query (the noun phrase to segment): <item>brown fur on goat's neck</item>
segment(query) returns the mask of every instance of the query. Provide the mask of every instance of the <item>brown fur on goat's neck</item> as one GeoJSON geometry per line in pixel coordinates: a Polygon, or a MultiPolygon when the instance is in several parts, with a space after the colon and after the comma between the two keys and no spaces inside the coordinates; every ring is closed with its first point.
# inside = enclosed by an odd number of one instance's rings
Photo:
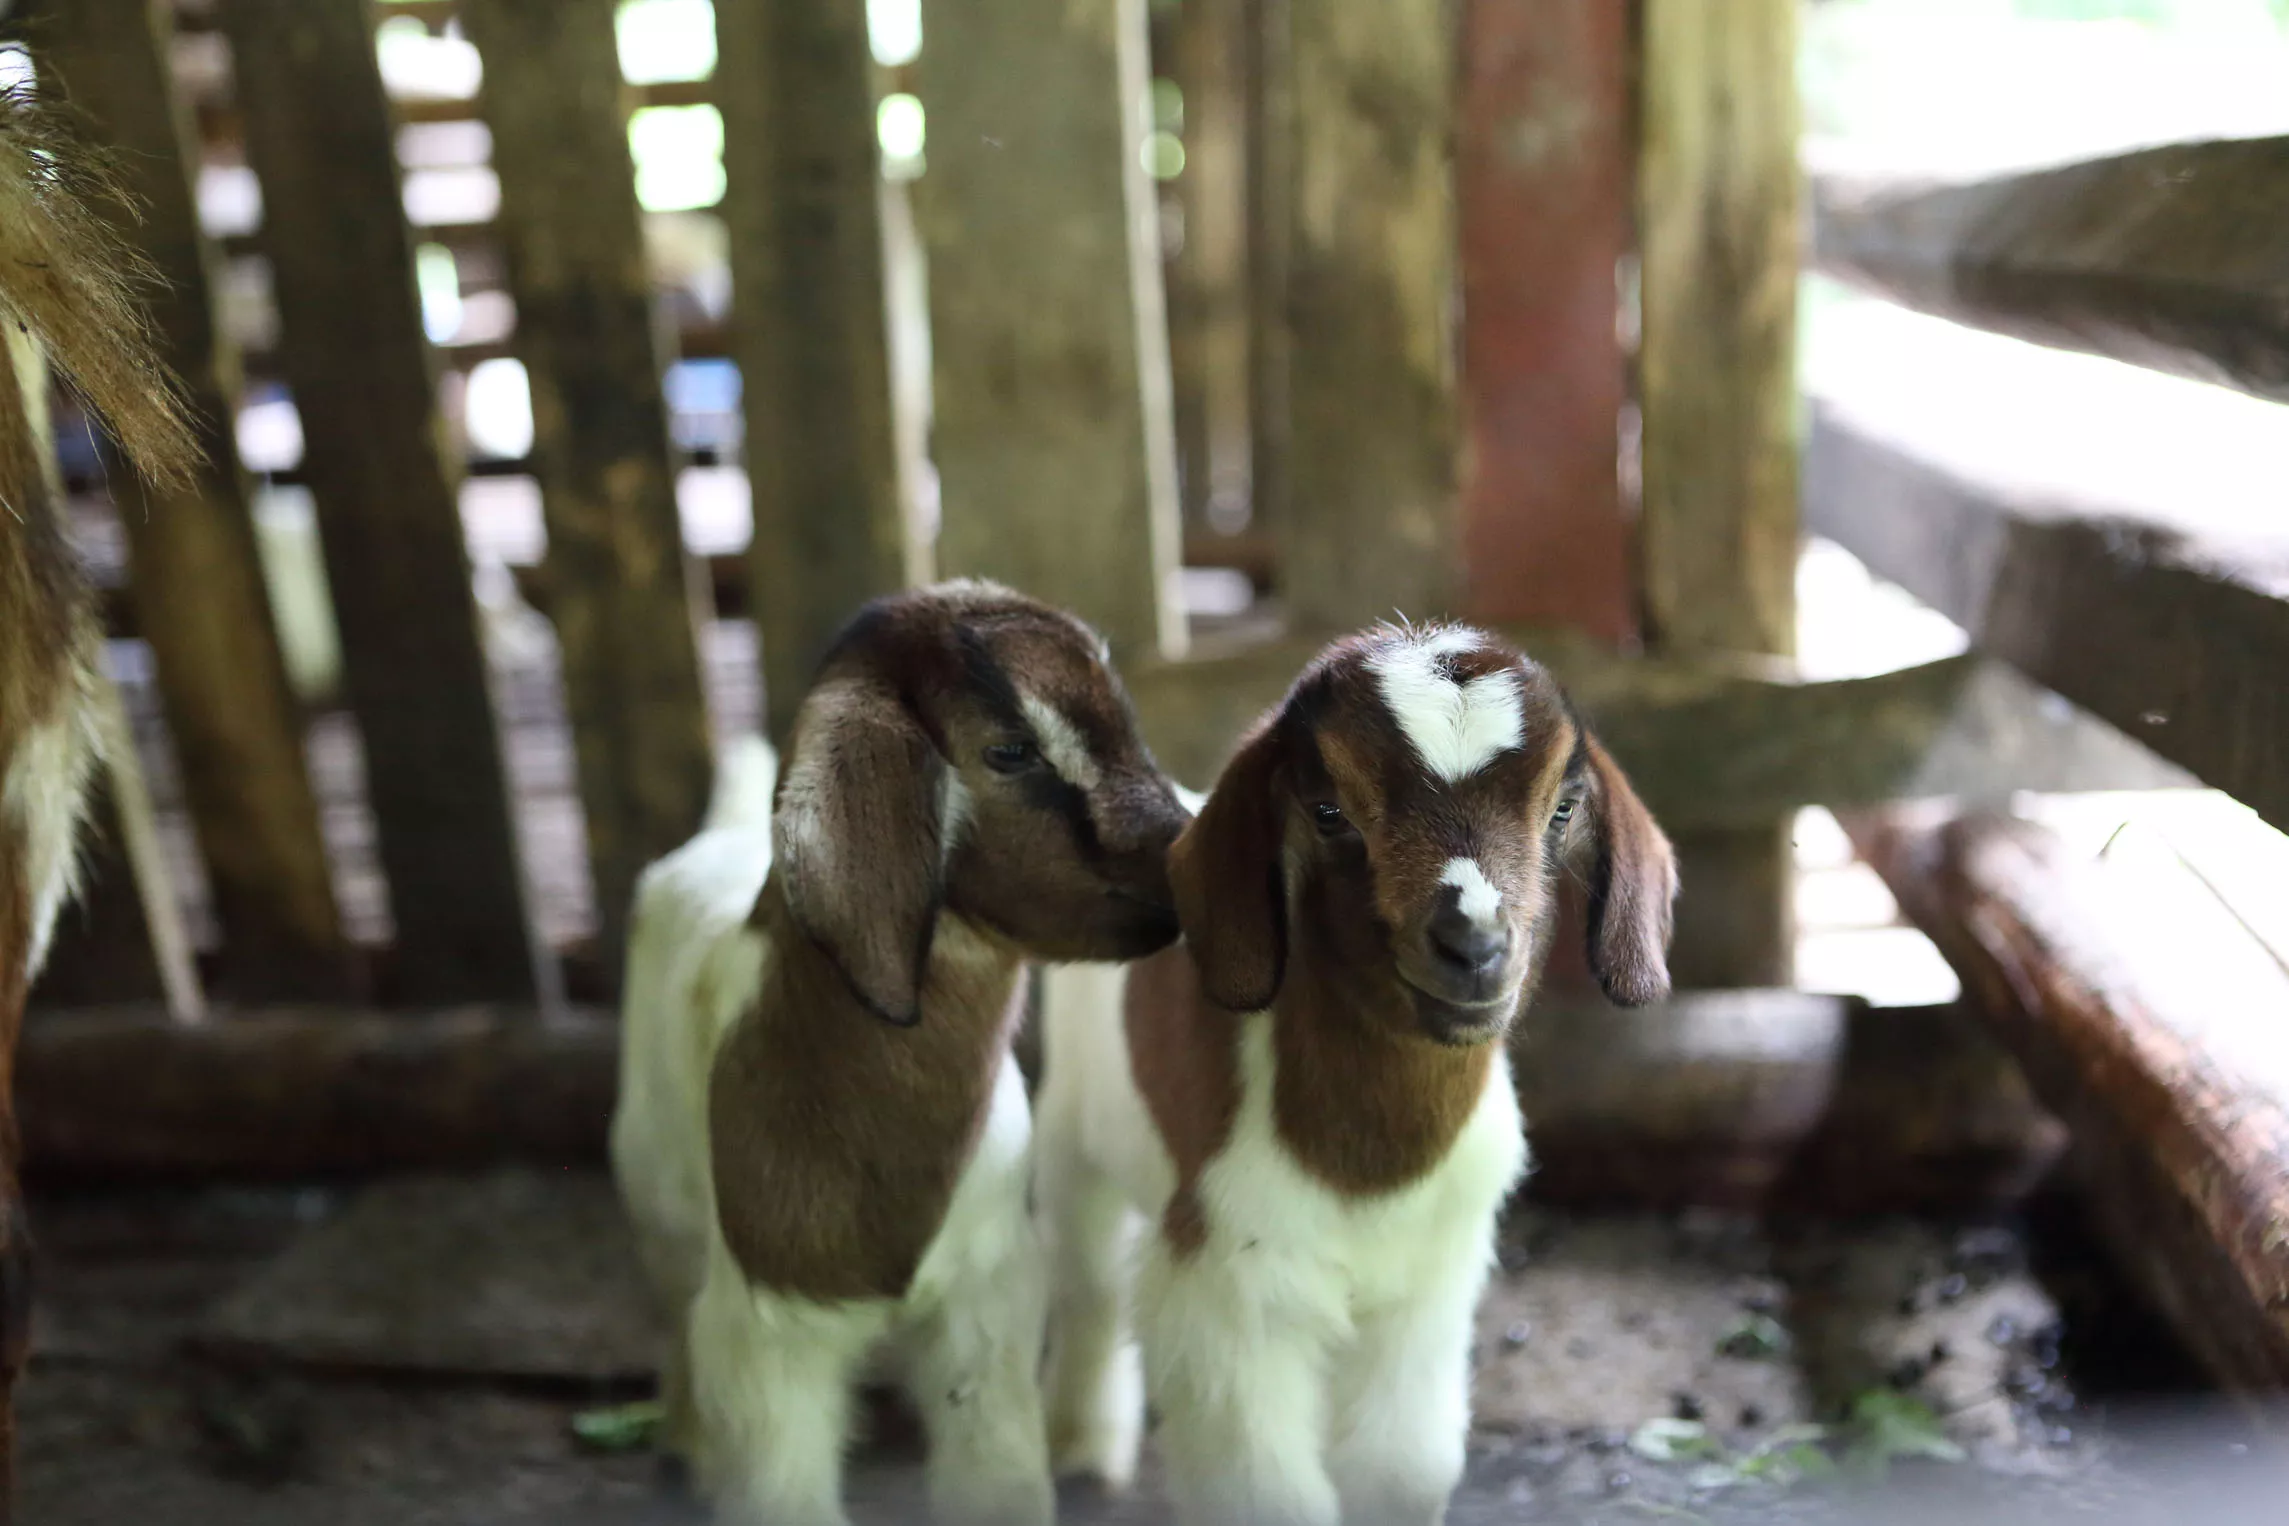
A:
{"type": "Polygon", "coordinates": [[[1012,944],[950,913],[940,914],[913,1027],[888,1024],[861,1002],[831,958],[798,929],[775,873],[750,919],[769,947],[759,999],[726,1036],[710,1075],[709,1126],[718,1212],[727,1245],[752,1284],[780,1293],[824,1301],[900,1298],[911,1285],[979,1137],[1023,1006],[1022,957],[1012,944]]]}
{"type": "Polygon", "coordinates": [[[1269,1022],[1273,1063],[1273,1118],[1278,1140],[1300,1167],[1335,1192],[1364,1199],[1401,1190],[1427,1177],[1449,1153],[1486,1091],[1498,1040],[1457,1047],[1407,1032],[1376,1006],[1405,1000],[1387,970],[1363,971],[1306,925],[1290,929],[1295,942],[1282,986],[1267,1013],[1236,1015],[1207,998],[1190,954],[1183,944],[1131,965],[1123,1018],[1132,1075],[1177,1173],[1177,1188],[1163,1212],[1162,1233],[1178,1254],[1193,1254],[1204,1244],[1210,1227],[1199,1189],[1200,1177],[1230,1141],[1243,1098],[1240,1047],[1245,1024],[1269,1022]]]}

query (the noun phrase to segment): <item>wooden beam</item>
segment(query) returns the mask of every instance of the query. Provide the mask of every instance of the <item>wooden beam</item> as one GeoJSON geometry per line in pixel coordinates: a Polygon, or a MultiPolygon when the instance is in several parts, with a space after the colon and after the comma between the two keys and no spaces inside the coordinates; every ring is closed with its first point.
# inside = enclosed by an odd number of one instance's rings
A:
{"type": "MultiPolygon", "coordinates": [[[[1794,337],[1798,231],[1795,0],[1647,0],[1642,9],[1639,159],[1641,518],[1644,618],[1649,639],[1674,654],[1706,649],[1786,655],[1794,650],[1794,585],[1797,545],[1794,337]]],[[[1778,824],[1679,843],[1685,893],[1671,967],[1681,983],[1717,985],[1787,984],[1793,941],[1786,827],[1778,824]]]]}
{"type": "Polygon", "coordinates": [[[1255,254],[1261,366],[1257,468],[1282,545],[1282,588],[1290,614],[1308,628],[1350,627],[1399,612],[1418,617],[1450,611],[1459,598],[1457,372],[1453,341],[1457,272],[1453,160],[1456,34],[1444,0],[1276,0],[1265,7],[1259,69],[1261,156],[1250,187],[1264,202],[1255,254]]]}
{"type": "Polygon", "coordinates": [[[922,64],[931,125],[927,173],[916,187],[917,219],[928,255],[934,384],[931,445],[941,484],[940,573],[996,577],[1092,620],[1124,661],[1180,652],[1184,633],[1174,578],[1180,536],[1157,197],[1140,157],[1150,120],[1145,0],[998,0],[934,11],[922,64]]]}
{"type": "Polygon", "coordinates": [[[2289,227],[2250,211],[2289,199],[2289,137],[2180,144],[1963,186],[1860,200],[1841,194],[1816,196],[1815,253],[1821,269],[1923,312],[2051,346],[2080,350],[2289,402],[2289,227]]]}
{"type": "MultiPolygon", "coordinates": [[[[1641,1015],[1554,1007],[1531,1016],[1521,1052],[1586,1067],[1584,1084],[1525,1079],[1547,1197],[1602,1206],[1783,1205],[1850,1211],[1987,1209],[2015,1199],[2056,1149],[2055,1131],[2017,1087],[2009,1066],[1939,1014],[1869,1012],[1833,999],[1770,991],[1709,999],[1689,995],[1641,1015]]],[[[602,1164],[617,1073],[618,1025],[602,1011],[576,1010],[544,1023],[528,1012],[476,1008],[413,1014],[309,1008],[240,1013],[194,1029],[166,1023],[146,1007],[38,1013],[26,1029],[21,1062],[26,1169],[37,1184],[313,1179],[416,1170],[467,1171],[504,1163],[592,1169],[602,1164]]]]}
{"type": "MultiPolygon", "coordinates": [[[[1818,683],[1774,682],[1706,662],[1623,658],[1581,638],[1511,630],[1509,634],[1559,676],[1658,816],[1669,826],[1726,828],[1778,818],[1804,805],[1869,803],[1898,798],[1957,796],[1997,802],[2016,789],[2061,791],[2182,785],[2187,777],[1996,664],[1960,657],[1871,678],[1818,683]]],[[[1280,699],[1318,643],[1292,638],[1221,656],[1130,668],[1126,676],[1148,738],[1163,766],[1189,785],[1208,786],[1246,725],[1280,699]]]]}
{"type": "Polygon", "coordinates": [[[1783,990],[1686,993],[1661,1006],[1622,1012],[1600,1002],[1537,1002],[1515,1034],[1511,1047],[1521,1104],[1531,1126],[1537,1163],[1528,1190],[1538,1201],[1577,1205],[1720,1206],[1739,1211],[1840,1214],[1990,1211],[2023,1200],[2063,1154],[2066,1131],[2034,1101],[2016,1065],[1975,1019],[1951,1007],[1876,1009],[1854,999],[1783,990]]]}
{"type": "Polygon", "coordinates": [[[275,1180],[414,1170],[478,1169],[497,1163],[600,1165],[616,1083],[618,1025],[602,1012],[573,1010],[544,1020],[530,1010],[475,1007],[419,1012],[284,1007],[230,1015],[197,1027],[170,1023],[147,1007],[44,1011],[29,1021],[19,1066],[28,1170],[49,1181],[189,1181],[220,1178],[275,1180]]]}
{"type": "Polygon", "coordinates": [[[1963,977],[1968,995],[2021,1062],[2037,1092],[2074,1131],[2079,1153],[2103,1172],[2085,1182],[2094,1216],[2121,1259],[2216,1377],[2240,1393],[2276,1397],[2289,1380],[2289,1093],[2271,1020],[2289,1008],[2289,974],[2200,889],[2070,853],[2044,829],[2008,818],[1895,811],[1846,821],[1856,845],[1963,977]]]}
{"type": "Polygon", "coordinates": [[[1933,465],[1909,440],[1816,405],[1807,455],[1805,501],[1808,524],[1970,631],[1974,643],[2248,804],[2277,827],[2289,822],[2289,622],[2278,561],[2073,511],[1933,465]]]}
{"type": "Polygon", "coordinates": [[[462,14],[486,61],[486,97],[518,323],[515,343],[531,380],[535,459],[548,535],[552,622],[558,635],[606,969],[618,970],[635,880],[645,866],[689,838],[701,823],[712,773],[712,747],[695,631],[696,570],[684,550],[639,207],[635,194],[611,0],[470,0],[462,14]]]}
{"type": "Polygon", "coordinates": [[[1230,528],[1251,508],[1249,302],[1248,63],[1256,10],[1251,0],[1194,0],[1174,8],[1170,74],[1181,91],[1183,170],[1172,186],[1181,216],[1181,247],[1169,267],[1169,329],[1183,512],[1188,545],[1185,566],[1197,565],[1188,550],[1201,527],[1230,528]]]}
{"type": "Polygon", "coordinates": [[[243,1000],[345,996],[353,976],[303,752],[301,716],[289,685],[264,584],[233,427],[241,386],[239,358],[219,322],[212,286],[213,252],[200,231],[194,192],[195,139],[168,77],[173,8],[159,0],[39,0],[22,19],[74,108],[89,117],[93,136],[118,150],[117,167],[141,217],[118,205],[105,208],[122,240],[140,249],[163,279],[151,292],[151,323],[166,363],[183,379],[201,462],[184,484],[146,487],[124,472],[114,478],[119,514],[129,539],[138,627],[157,660],[160,694],[227,950],[229,984],[243,1000]]]}
{"type": "Polygon", "coordinates": [[[518,849],[456,498],[458,473],[446,457],[399,196],[393,125],[375,59],[371,19],[364,0],[235,0],[223,10],[240,78],[262,82],[244,93],[250,159],[264,186],[264,243],[274,270],[287,372],[300,416],[333,602],[341,629],[346,687],[358,718],[398,946],[402,995],[410,1001],[529,997],[554,978],[526,916],[518,849]]]}
{"type": "Polygon", "coordinates": [[[862,602],[912,582],[917,561],[897,469],[887,337],[875,117],[864,7],[841,0],[718,0],[718,73],[745,86],[724,94],[726,197],[734,289],[734,351],[743,379],[746,460],[755,506],[750,564],[763,658],[765,698],[771,733],[783,739],[824,649],[862,602]]]}
{"type": "Polygon", "coordinates": [[[1464,391],[1469,440],[1463,489],[1464,610],[1477,619],[1575,629],[1618,643],[1636,635],[1638,622],[1630,519],[1620,498],[1619,422],[1626,399],[1626,361],[1618,329],[1617,271],[1631,248],[1634,131],[1631,119],[1629,0],[1469,0],[1465,5],[1458,152],[1464,391]]]}

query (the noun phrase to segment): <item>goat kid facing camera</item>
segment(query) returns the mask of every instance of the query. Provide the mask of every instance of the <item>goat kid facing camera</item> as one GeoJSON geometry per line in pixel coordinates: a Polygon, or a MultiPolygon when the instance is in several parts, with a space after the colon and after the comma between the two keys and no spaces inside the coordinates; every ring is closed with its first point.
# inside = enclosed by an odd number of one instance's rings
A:
{"type": "Polygon", "coordinates": [[[913,1393],[928,1433],[930,1499],[941,1520],[1046,1523],[1053,1513],[1037,1375],[1046,1288],[1028,1197],[1029,1109],[1009,1040],[1023,1010],[1023,961],[1130,959],[1166,946],[1177,932],[1165,854],[1187,818],[1137,734],[1132,708],[1097,636],[1072,618],[990,583],[953,582],[875,602],[832,649],[798,715],[769,826],[760,819],[766,765],[754,757],[727,775],[710,829],[649,872],[640,888],[630,955],[622,1091],[613,1140],[616,1173],[656,1289],[680,1335],[663,1376],[669,1438],[730,1522],[838,1523],[854,1383],[884,1356],[913,1393]]]}
{"type": "Polygon", "coordinates": [[[1664,996],[1675,866],[1665,837],[1545,670],[1493,638],[1463,627],[1367,631],[1327,648],[1245,740],[1169,860],[1186,942],[1123,971],[1056,970],[1046,1000],[1038,1173],[1054,1286],[1047,1396],[1054,1465],[1120,1486],[1132,1478],[1149,1387],[1171,1490],[1186,1523],[1437,1523],[1465,1462],[1472,1321],[1492,1260],[1496,1217],[1528,1154],[1502,1042],[1541,969],[1565,872],[1586,877],[1590,963],[1611,998],[1632,1005],[1664,996]]]}

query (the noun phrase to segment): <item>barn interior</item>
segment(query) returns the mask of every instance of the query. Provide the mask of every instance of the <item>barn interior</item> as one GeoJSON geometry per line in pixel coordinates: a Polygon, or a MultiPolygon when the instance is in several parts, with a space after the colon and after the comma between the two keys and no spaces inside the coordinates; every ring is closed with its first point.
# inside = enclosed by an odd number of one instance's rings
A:
{"type": "MultiPolygon", "coordinates": [[[[2289,447],[2289,7],[2263,0],[790,0],[19,0],[0,6],[0,82],[53,93],[118,157],[160,347],[185,380],[208,461],[186,485],[140,483],[65,392],[47,435],[102,607],[116,726],[81,896],[33,993],[14,1075],[40,1269],[16,1508],[25,1522],[635,1523],[703,1518],[648,1446],[653,1328],[605,1167],[628,898],[641,868],[695,831],[725,742],[784,728],[825,643],[866,597],[943,576],[993,576],[1081,613],[1110,639],[1160,762],[1197,788],[1327,636],[1394,615],[1466,617],[1509,633],[1559,675],[1681,849],[1673,1000],[1621,1013],[1563,951],[1513,1048],[1536,1161],[1480,1319],[1472,1467],[1453,1521],[2277,1520],[2289,1334],[2289,447]]],[[[913,1423],[884,1400],[856,1475],[860,1519],[919,1517],[913,1423]]],[[[1071,1520],[1163,1520],[1153,1478],[1132,1498],[1067,1500],[1071,1520]]]]}

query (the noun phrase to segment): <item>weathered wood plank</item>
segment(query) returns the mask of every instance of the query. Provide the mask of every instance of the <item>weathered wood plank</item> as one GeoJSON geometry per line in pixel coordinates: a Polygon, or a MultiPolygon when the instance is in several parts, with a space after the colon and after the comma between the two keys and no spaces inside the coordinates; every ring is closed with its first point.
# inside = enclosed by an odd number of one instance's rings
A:
{"type": "Polygon", "coordinates": [[[1815,250],[1820,268],[1923,312],[2045,344],[2097,354],[2289,403],[2289,226],[2263,212],[2289,198],[2289,137],[2182,144],[1974,184],[1871,199],[1816,195],[1815,250]]]}
{"type": "Polygon", "coordinates": [[[1687,993],[1657,1007],[1620,1012],[1603,1003],[1538,1002],[1511,1041],[1519,1098],[1533,1130],[1537,1165],[1528,1190],[1539,1201],[1590,1205],[1617,1203],[1812,1214],[1947,1212],[1998,1208],[2022,1200],[2063,1153],[2066,1131],[2035,1102],[2015,1064],[1976,1019],[1954,1008],[1872,1008],[1857,1000],[1785,990],[1687,993]]]}
{"type": "Polygon", "coordinates": [[[301,419],[332,597],[341,629],[346,687],[358,716],[398,945],[401,994],[410,1001],[529,996],[553,978],[527,920],[516,839],[456,499],[457,473],[445,454],[400,202],[393,133],[364,0],[234,0],[223,12],[240,77],[263,83],[245,94],[249,157],[264,187],[264,243],[274,271],[287,373],[301,419]]]}
{"type": "Polygon", "coordinates": [[[1920,458],[1911,442],[1816,405],[1807,456],[1805,503],[1808,527],[1845,545],[1871,567],[1965,627],[1977,645],[2248,804],[2276,826],[2289,827],[2289,604],[2280,592],[2287,567],[2164,532],[2089,515],[1971,480],[1920,458]]]}
{"type": "Polygon", "coordinates": [[[1948,819],[1899,810],[1846,821],[1857,846],[1963,977],[1968,994],[2023,1065],[2036,1091],[2074,1131],[2080,1156],[2101,1171],[2084,1184],[2099,1227],[2198,1356],[2230,1389],[2275,1397],[2289,1381],[2289,1087],[2273,1029],[2289,1006],[2289,976],[2253,947],[2228,982],[2208,978],[2209,963],[2244,934],[2222,906],[2202,907],[2200,887],[2175,887],[2067,852],[2055,837],[2030,823],[1986,815],[1948,819]]]}
{"type": "MultiPolygon", "coordinates": [[[[1519,1043],[1538,1071],[1523,1080],[1550,1198],[1605,1206],[1760,1205],[1856,1212],[1990,1208],[2016,1198],[2057,1145],[2054,1127],[2027,1099],[2008,1063],[1936,1012],[1873,1012],[1829,998],[1765,991],[1679,999],[1641,1014],[1558,1007],[1535,1013],[1519,1043]],[[1564,1068],[1588,1067],[1578,1088],[1564,1068]]],[[[603,1163],[616,1075],[617,1023],[604,1011],[578,1010],[549,1022],[497,1008],[400,1015],[305,1007],[245,1013],[192,1029],[166,1023],[147,1007],[37,1014],[23,1041],[24,1125],[30,1174],[40,1184],[355,1176],[409,1170],[466,1171],[502,1164],[592,1168],[603,1163]]]]}
{"type": "MultiPolygon", "coordinates": [[[[1785,655],[1793,651],[1797,538],[1794,345],[1798,199],[1795,0],[1650,0],[1642,7],[1641,134],[1638,186],[1640,257],[1641,560],[1646,634],[1672,653],[1706,648],[1785,655]]],[[[1786,831],[1764,826],[1679,845],[1684,891],[1671,967],[1682,984],[1785,984],[1790,977],[1791,923],[1786,831]]]]}
{"type": "MultiPolygon", "coordinates": [[[[1255,7],[1247,0],[1193,0],[1177,7],[1172,23],[1172,75],[1181,91],[1184,168],[1173,187],[1182,218],[1181,246],[1170,267],[1169,326],[1183,514],[1188,544],[1205,528],[1228,530],[1250,508],[1248,70],[1255,7]]],[[[1185,565],[1200,565],[1187,551],[1185,565]]]]}
{"type": "Polygon", "coordinates": [[[1621,499],[1618,432],[1628,371],[1617,325],[1616,271],[1631,248],[1634,133],[1630,117],[1630,5],[1621,0],[1472,0],[1465,5],[1458,155],[1465,414],[1470,428],[1463,496],[1465,610],[1474,618],[1574,629],[1619,642],[1636,634],[1637,610],[1630,522],[1621,499]]]}
{"type": "Polygon", "coordinates": [[[462,11],[486,62],[486,96],[518,324],[515,344],[531,381],[535,458],[548,534],[549,616],[558,636],[600,925],[598,945],[607,971],[619,968],[634,883],[644,867],[698,830],[712,774],[712,750],[695,633],[695,574],[682,539],[641,219],[633,185],[612,0],[473,0],[462,11]]]}
{"type": "MultiPolygon", "coordinates": [[[[2016,789],[2061,791],[2184,784],[2187,778],[2105,726],[2074,713],[1999,664],[1961,657],[1872,678],[1805,684],[1776,682],[1686,660],[1623,658],[1578,638],[1512,630],[1510,634],[1560,678],[1665,825],[1726,828],[1776,819],[1803,805],[1869,803],[1898,798],[1957,796],[1997,802],[2016,789]]],[[[1292,638],[1228,655],[1131,667],[1126,678],[1156,756],[1176,777],[1193,786],[1209,785],[1242,730],[1282,696],[1317,644],[1292,638]]]]}
{"type": "Polygon", "coordinates": [[[734,307],[734,353],[742,373],[746,464],[753,492],[754,532],[751,555],[770,730],[783,738],[827,643],[865,600],[912,582],[917,560],[897,469],[888,354],[874,103],[864,8],[838,0],[719,0],[717,77],[742,81],[722,99],[734,307]]]}
{"type": "Polygon", "coordinates": [[[160,0],[36,0],[22,19],[73,107],[89,117],[93,136],[119,150],[118,168],[142,215],[106,208],[122,238],[140,248],[163,279],[151,292],[151,320],[165,360],[183,380],[201,459],[186,483],[146,487],[121,473],[114,485],[130,546],[139,631],[154,649],[162,701],[226,945],[229,985],[242,1000],[337,996],[348,993],[353,975],[303,752],[301,718],[288,681],[263,580],[233,426],[241,381],[238,355],[218,322],[213,286],[213,252],[200,230],[193,186],[197,140],[168,80],[173,7],[160,0]]]}
{"type": "Polygon", "coordinates": [[[1265,7],[1258,74],[1260,157],[1251,192],[1265,198],[1256,245],[1260,367],[1257,474],[1282,542],[1282,586],[1291,614],[1306,627],[1347,627],[1402,611],[1416,617],[1449,611],[1459,595],[1457,366],[1453,332],[1458,280],[1452,156],[1457,38],[1445,0],[1392,0],[1368,7],[1341,0],[1280,0],[1265,7]]]}
{"type": "Polygon", "coordinates": [[[928,172],[917,186],[917,219],[928,254],[934,371],[932,445],[941,487],[940,573],[997,577],[1093,621],[1124,660],[1180,652],[1184,633],[1174,580],[1179,539],[1171,394],[1155,193],[1139,157],[1150,118],[1145,0],[1000,0],[996,5],[947,7],[933,13],[922,63],[931,125],[928,172]]]}

